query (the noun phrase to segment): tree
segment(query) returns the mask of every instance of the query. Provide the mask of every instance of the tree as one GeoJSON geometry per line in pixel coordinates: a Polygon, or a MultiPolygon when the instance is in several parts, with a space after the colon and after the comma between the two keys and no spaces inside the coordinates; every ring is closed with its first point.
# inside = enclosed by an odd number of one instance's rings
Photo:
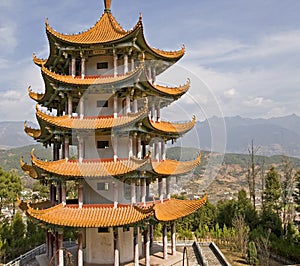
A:
{"type": "Polygon", "coordinates": [[[296,211],[300,212],[300,170],[298,171],[297,172],[295,176],[295,180],[296,184],[295,187],[296,187],[294,192],[293,195],[294,201],[296,205],[296,211]]]}
{"type": "Polygon", "coordinates": [[[256,265],[258,264],[257,251],[255,243],[256,242],[250,241],[248,245],[248,263],[251,265],[256,265]]]}
{"type": "Polygon", "coordinates": [[[4,206],[9,204],[13,204],[13,210],[15,213],[15,207],[14,203],[16,202],[17,195],[21,192],[22,188],[22,183],[20,177],[17,176],[14,171],[7,172],[3,171],[1,167],[0,168],[0,212],[2,211],[1,210],[4,206]]]}
{"type": "Polygon", "coordinates": [[[236,243],[237,250],[241,251],[244,254],[246,254],[249,238],[249,233],[250,229],[248,225],[246,224],[243,216],[240,215],[233,218],[232,223],[233,227],[235,228],[236,234],[235,245],[236,243]]]}
{"type": "Polygon", "coordinates": [[[254,147],[254,143],[253,140],[252,140],[250,149],[249,147],[248,150],[248,151],[250,159],[247,174],[247,179],[249,190],[250,196],[250,200],[251,198],[254,209],[256,209],[256,192],[255,194],[256,177],[258,172],[255,161],[255,155],[259,149],[261,147],[254,147]]]}
{"type": "Polygon", "coordinates": [[[273,166],[272,166],[268,172],[266,176],[265,183],[264,197],[263,208],[269,211],[274,211],[278,214],[280,207],[280,200],[282,192],[279,176],[278,172],[277,172],[273,166]]]}

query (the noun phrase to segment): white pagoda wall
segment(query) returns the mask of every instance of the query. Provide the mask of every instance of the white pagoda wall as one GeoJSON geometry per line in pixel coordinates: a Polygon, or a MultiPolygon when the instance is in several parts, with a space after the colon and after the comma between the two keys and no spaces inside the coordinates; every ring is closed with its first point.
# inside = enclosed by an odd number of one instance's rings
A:
{"type": "MultiPolygon", "coordinates": [[[[109,233],[99,233],[97,228],[87,228],[86,231],[86,247],[84,250],[84,260],[86,263],[103,264],[114,264],[114,248],[113,229],[109,228],[109,233]]],[[[133,240],[134,242],[133,231],[135,229],[131,228],[129,231],[123,232],[123,228],[118,228],[119,254],[120,252],[120,263],[124,263],[126,262],[133,261],[134,253],[133,240]]],[[[142,237],[139,233],[138,237],[139,247],[139,255],[142,256],[142,237]]]]}
{"type": "Polygon", "coordinates": [[[108,75],[113,74],[113,57],[111,56],[96,56],[94,57],[89,57],[89,58],[86,63],[86,75],[108,75]],[[108,69],[97,69],[97,63],[101,63],[102,62],[108,62],[108,69]]]}

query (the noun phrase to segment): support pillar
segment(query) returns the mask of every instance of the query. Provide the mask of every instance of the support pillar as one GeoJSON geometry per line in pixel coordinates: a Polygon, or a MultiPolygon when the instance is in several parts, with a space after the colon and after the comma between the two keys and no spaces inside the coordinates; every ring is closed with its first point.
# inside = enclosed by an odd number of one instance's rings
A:
{"type": "Polygon", "coordinates": [[[118,232],[118,228],[114,228],[114,266],[118,266],[120,265],[119,262],[120,264],[119,259],[119,245],[118,232]]]}
{"type": "Polygon", "coordinates": [[[114,183],[113,184],[113,191],[114,195],[113,193],[114,201],[114,208],[117,208],[118,202],[118,183],[116,182],[114,183]]]}
{"type": "Polygon", "coordinates": [[[131,186],[131,204],[135,204],[136,202],[136,186],[134,181],[132,181],[131,186]]]}
{"type": "Polygon", "coordinates": [[[49,259],[51,259],[53,257],[54,253],[54,238],[52,232],[48,232],[49,236],[49,259]]]}
{"type": "Polygon", "coordinates": [[[171,178],[169,175],[166,179],[166,195],[167,199],[170,199],[171,198],[170,189],[170,182],[171,178]]]}
{"type": "Polygon", "coordinates": [[[132,150],[133,144],[133,140],[132,136],[129,136],[128,145],[128,149],[129,151],[128,156],[130,159],[133,155],[133,148],[132,150]]]}
{"type": "Polygon", "coordinates": [[[118,157],[118,146],[117,137],[114,135],[112,135],[113,149],[113,154],[114,162],[116,162],[118,157]]]}
{"type": "Polygon", "coordinates": [[[84,115],[84,100],[83,96],[82,96],[79,101],[79,113],[80,119],[83,119],[84,115]]]}
{"type": "Polygon", "coordinates": [[[78,261],[78,266],[83,266],[83,233],[81,229],[78,233],[78,259],[77,257],[78,261]]]}
{"type": "Polygon", "coordinates": [[[114,77],[118,76],[117,75],[117,55],[114,55],[113,59],[114,73],[114,77]]]}
{"type": "Polygon", "coordinates": [[[57,244],[58,242],[58,266],[64,266],[64,260],[63,243],[63,232],[61,231],[59,231],[57,235],[58,239],[57,244]]]}
{"type": "Polygon", "coordinates": [[[156,69],[154,66],[152,69],[152,82],[155,86],[156,82],[156,69]]]}
{"type": "Polygon", "coordinates": [[[153,246],[154,234],[154,227],[152,223],[150,226],[150,248],[154,247],[153,246]]]}
{"type": "Polygon", "coordinates": [[[163,139],[161,142],[161,155],[162,161],[166,160],[166,155],[165,142],[163,139]]]}
{"type": "Polygon", "coordinates": [[[65,136],[64,143],[64,151],[65,159],[68,160],[69,158],[69,136],[65,136]]]}
{"type": "Polygon", "coordinates": [[[142,159],[142,151],[141,142],[141,138],[140,134],[137,138],[137,157],[138,159],[142,159]]]}
{"type": "Polygon", "coordinates": [[[66,204],[66,181],[62,181],[61,188],[61,201],[64,207],[66,204]]]}
{"type": "Polygon", "coordinates": [[[145,179],[141,179],[141,201],[145,207],[146,203],[146,179],[144,178],[145,179]]]}
{"type": "Polygon", "coordinates": [[[78,158],[80,163],[82,163],[84,155],[84,141],[83,137],[79,136],[78,137],[78,158]]]}
{"type": "Polygon", "coordinates": [[[160,161],[159,152],[159,143],[160,142],[156,141],[155,140],[154,147],[155,160],[159,162],[160,161]]]}
{"type": "Polygon", "coordinates": [[[126,53],[124,56],[124,73],[125,75],[128,71],[128,56],[126,53]]]}
{"type": "Polygon", "coordinates": [[[85,58],[81,58],[81,78],[84,79],[85,77],[85,65],[86,59],[85,58]]]}
{"type": "Polygon", "coordinates": [[[136,181],[136,201],[139,202],[140,202],[140,197],[141,199],[140,195],[141,197],[140,190],[140,181],[138,178],[136,181]]]}
{"type": "Polygon", "coordinates": [[[138,103],[136,97],[133,102],[133,112],[136,113],[138,112],[138,103]]]}
{"type": "Polygon", "coordinates": [[[157,122],[161,122],[161,115],[160,110],[160,106],[158,106],[156,110],[157,118],[157,122]]]}
{"type": "Polygon", "coordinates": [[[134,228],[134,266],[139,266],[139,251],[138,236],[138,228],[134,228]]]}
{"type": "Polygon", "coordinates": [[[79,181],[78,188],[78,204],[80,209],[82,208],[83,204],[83,186],[82,181],[79,181]]]}
{"type": "Polygon", "coordinates": [[[171,224],[171,253],[172,255],[176,255],[176,232],[175,223],[174,220],[171,224]]]}
{"type": "Polygon", "coordinates": [[[130,113],[131,112],[130,105],[130,97],[128,94],[126,97],[126,114],[130,113]]]}
{"type": "Polygon", "coordinates": [[[155,106],[154,102],[152,102],[151,107],[151,120],[154,121],[155,117],[155,106]]]}
{"type": "Polygon", "coordinates": [[[160,178],[158,180],[158,187],[159,199],[163,204],[163,180],[164,179],[160,178]]]}
{"type": "Polygon", "coordinates": [[[76,58],[74,57],[72,57],[71,66],[71,74],[73,78],[75,77],[76,73],[76,58]]]}
{"type": "Polygon", "coordinates": [[[73,112],[73,105],[72,107],[73,104],[72,99],[72,95],[68,95],[68,113],[69,117],[71,117],[73,112]]]}
{"type": "Polygon", "coordinates": [[[167,227],[165,223],[163,225],[163,257],[164,259],[168,259],[167,244],[168,244],[167,235],[167,227]]]}
{"type": "Polygon", "coordinates": [[[132,56],[131,61],[131,72],[133,72],[135,67],[134,64],[135,64],[134,59],[132,56]]]}
{"type": "Polygon", "coordinates": [[[144,249],[145,255],[144,253],[145,259],[145,266],[150,266],[150,247],[149,234],[148,225],[144,230],[143,234],[144,236],[144,249]]]}
{"type": "Polygon", "coordinates": [[[114,96],[114,103],[113,107],[114,111],[114,118],[117,118],[118,110],[118,97],[116,96],[114,96]]]}

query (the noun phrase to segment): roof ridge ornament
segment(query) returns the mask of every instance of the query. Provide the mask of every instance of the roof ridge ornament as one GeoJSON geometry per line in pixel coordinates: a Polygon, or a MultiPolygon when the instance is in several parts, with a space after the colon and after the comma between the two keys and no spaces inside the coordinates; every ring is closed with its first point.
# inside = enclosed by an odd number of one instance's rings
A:
{"type": "Polygon", "coordinates": [[[111,8],[110,10],[112,0],[104,0],[104,5],[105,7],[104,12],[110,13],[111,12],[111,8]]]}

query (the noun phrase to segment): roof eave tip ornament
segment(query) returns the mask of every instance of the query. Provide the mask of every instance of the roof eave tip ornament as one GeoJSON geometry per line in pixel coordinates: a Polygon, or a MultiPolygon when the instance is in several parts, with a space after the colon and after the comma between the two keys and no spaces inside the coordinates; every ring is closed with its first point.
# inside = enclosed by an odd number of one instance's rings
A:
{"type": "Polygon", "coordinates": [[[139,19],[140,23],[142,20],[142,12],[140,12],[139,19]]]}
{"type": "Polygon", "coordinates": [[[111,4],[112,0],[104,0],[104,8],[105,6],[104,12],[109,13],[111,13],[111,4]]]}

